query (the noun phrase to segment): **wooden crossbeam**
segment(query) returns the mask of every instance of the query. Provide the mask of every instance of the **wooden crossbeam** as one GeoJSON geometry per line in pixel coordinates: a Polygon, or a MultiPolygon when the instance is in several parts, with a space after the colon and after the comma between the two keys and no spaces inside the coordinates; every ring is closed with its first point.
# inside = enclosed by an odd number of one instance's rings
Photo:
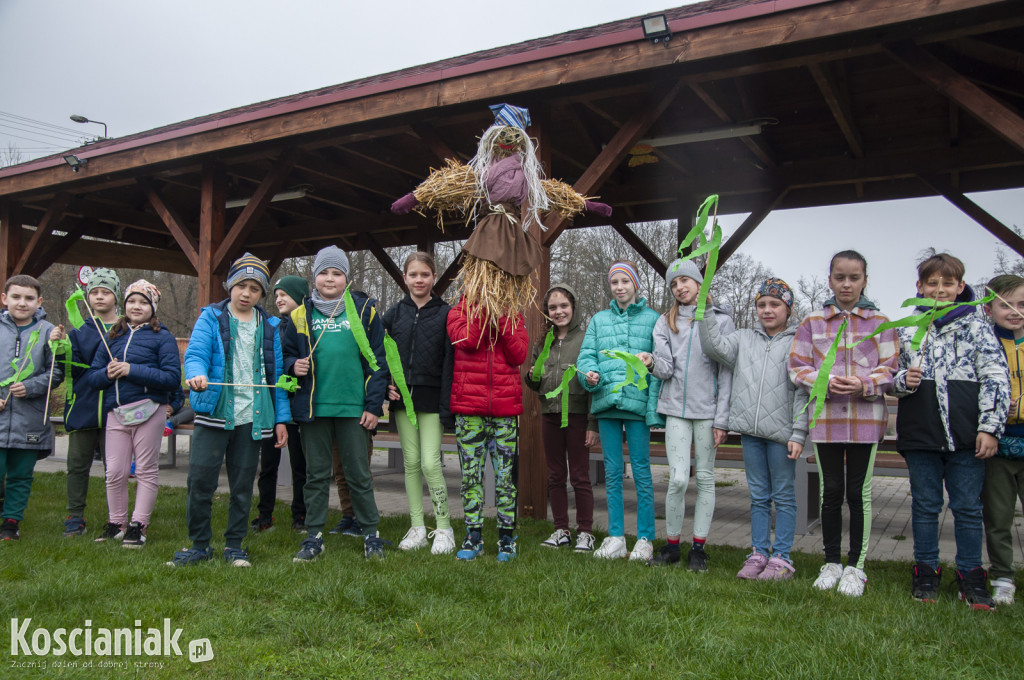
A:
{"type": "Polygon", "coordinates": [[[845,83],[840,83],[827,63],[815,63],[808,66],[811,73],[847,143],[852,156],[860,159],[864,154],[862,138],[853,116],[848,89],[845,87],[845,83]]]}
{"type": "Polygon", "coordinates": [[[285,259],[287,259],[296,248],[297,242],[293,240],[288,240],[283,246],[274,249],[273,254],[268,261],[268,269],[273,275],[281,265],[285,259]]]}
{"type": "Polygon", "coordinates": [[[180,215],[161,195],[152,181],[147,178],[139,178],[137,182],[146,195],[151,205],[160,217],[178,245],[195,269],[199,270],[198,242],[187,227],[180,215]]]}
{"type": "Polygon", "coordinates": [[[460,155],[456,153],[444,139],[440,135],[433,126],[426,123],[413,123],[411,127],[413,131],[432,151],[439,161],[443,162],[448,159],[460,160],[464,160],[460,155]]]}
{"type": "MultiPolygon", "coordinates": [[[[683,84],[679,82],[675,82],[653,107],[643,107],[622,126],[575,184],[574,189],[583,195],[594,193],[621,162],[636,143],[649,129],[676,97],[683,84]]],[[[568,219],[560,215],[551,214],[544,221],[548,231],[544,234],[543,244],[550,247],[568,224],[568,219]]]]}
{"type": "Polygon", "coordinates": [[[282,186],[293,168],[298,156],[298,151],[295,146],[286,151],[279,157],[254,194],[234,223],[214,253],[212,265],[215,271],[220,270],[230,256],[234,254],[240,249],[260,218],[266,210],[274,196],[282,186]]]}
{"type": "Polygon", "coordinates": [[[621,237],[636,251],[638,255],[652,267],[661,277],[665,277],[667,270],[667,266],[647,245],[624,221],[614,220],[610,224],[621,237]]]}
{"type": "Polygon", "coordinates": [[[70,228],[64,236],[58,239],[33,262],[29,269],[28,273],[36,277],[40,276],[75,244],[85,232],[89,225],[89,220],[80,219],[70,228]]]}
{"type": "Polygon", "coordinates": [[[439,295],[443,295],[454,280],[460,269],[466,253],[460,249],[459,253],[438,279],[434,287],[434,291],[439,295]]]}
{"type": "MultiPolygon", "coordinates": [[[[756,139],[752,136],[743,136],[738,139],[764,164],[769,167],[775,167],[777,164],[774,157],[774,153],[762,139],[756,139]]],[[[692,83],[688,86],[722,122],[728,124],[736,122],[734,118],[727,113],[700,83],[692,83]]]]}
{"type": "Polygon", "coordinates": [[[1024,239],[1015,232],[968,198],[941,175],[920,175],[921,179],[931,188],[995,236],[1021,256],[1024,257],[1024,239]]]}
{"type": "Polygon", "coordinates": [[[1024,151],[1024,120],[1017,113],[923,48],[912,43],[886,44],[887,51],[900,63],[917,76],[934,87],[1019,150],[1024,151]]]}
{"type": "Polygon", "coordinates": [[[721,267],[768,215],[782,200],[788,192],[788,188],[784,188],[774,194],[762,203],[759,207],[752,211],[744,221],[722,246],[719,251],[718,266],[721,267]]]}
{"type": "Polygon", "coordinates": [[[371,234],[367,233],[363,238],[368,248],[391,278],[395,281],[401,290],[405,291],[407,290],[401,270],[375,237],[371,234]]]}
{"type": "Polygon", "coordinates": [[[68,192],[62,192],[57,194],[51,203],[28,243],[25,247],[13,269],[12,274],[16,274],[24,272],[29,259],[35,254],[37,248],[44,238],[50,234],[63,217],[72,197],[68,192]]]}
{"type": "Polygon", "coordinates": [[[1018,51],[973,38],[958,38],[947,43],[952,49],[968,57],[995,67],[1017,72],[1024,75],[1024,52],[1018,51]]]}

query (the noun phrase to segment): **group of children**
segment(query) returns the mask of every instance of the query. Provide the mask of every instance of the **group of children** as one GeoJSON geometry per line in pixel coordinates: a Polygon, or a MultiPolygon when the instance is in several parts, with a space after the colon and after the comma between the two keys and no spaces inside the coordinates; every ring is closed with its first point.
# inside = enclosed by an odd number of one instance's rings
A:
{"type": "MultiPolygon", "coordinates": [[[[573,288],[556,283],[542,299],[549,337],[536,338],[525,384],[541,396],[542,434],[555,532],[541,545],[556,548],[572,544],[566,480],[572,482],[576,503],[575,551],[663,566],[679,563],[692,447],[697,493],[687,565],[696,572],[709,569],[706,548],[715,504],[714,455],[730,430],[742,435],[744,463],[751,499],[751,552],[737,575],[741,579],[782,580],[794,577],[792,550],[796,518],[795,465],[809,436],[819,473],[825,562],[813,587],[857,597],[864,592],[871,519],[871,478],[875,454],[888,422],[885,393],[901,398],[896,434],[910,474],[914,540],[913,597],[935,601],[940,583],[938,520],[945,485],[956,527],[956,578],[962,599],[979,609],[1014,601],[1012,523],[1017,498],[1024,500],[1024,422],[1020,350],[1024,337],[1024,278],[999,276],[988,285],[999,297],[985,307],[995,330],[968,304],[936,316],[922,342],[914,327],[894,329],[864,293],[868,264],[856,251],[842,251],[829,264],[830,299],[792,327],[793,292],[783,280],[769,277],[756,293],[757,327],[735,330],[729,311],[710,302],[700,320],[697,313],[702,273],[691,261],[677,260],[667,268],[672,307],[660,316],[641,296],[636,264],[617,260],[607,272],[612,301],[583,328],[573,288]],[[651,428],[664,426],[669,469],[665,544],[657,551],[650,455],[651,428]],[[588,448],[600,440],[606,470],[608,535],[595,550],[588,448]],[[630,552],[626,543],[622,491],[625,439],[637,494],[637,539],[630,552]],[[822,413],[809,428],[807,395],[824,369],[829,371],[822,413]],[[841,565],[842,507],[845,499],[850,515],[847,565],[841,565]],[[992,596],[980,558],[983,525],[991,561],[992,596]],[[551,394],[573,368],[566,395],[551,394]],[[633,377],[633,356],[649,373],[633,377]]],[[[229,298],[201,310],[184,355],[184,375],[195,416],[186,516],[190,544],[167,563],[186,567],[212,558],[211,507],[220,468],[226,460],[230,492],[224,558],[232,566],[252,564],[243,544],[257,469],[263,466],[256,530],[270,527],[280,449],[290,449],[294,481],[293,526],[306,534],[293,561],[310,562],[323,552],[331,473],[343,473],[352,513],[334,531],[358,529],[366,557],[384,557],[367,451],[386,400],[397,424],[405,466],[411,525],[398,547],[406,551],[425,547],[469,561],[483,555],[483,468],[489,453],[495,473],[499,562],[516,558],[518,418],[523,412],[521,367],[531,353],[523,316],[491,320],[461,299],[452,308],[432,291],[437,274],[431,255],[417,251],[403,263],[407,295],[380,315],[372,298],[349,288],[349,261],[343,250],[328,246],[314,258],[312,289],[299,277],[286,277],[271,287],[267,264],[247,253],[233,263],[225,283],[229,298]],[[441,470],[442,430],[455,426],[466,534],[458,550],[441,470]],[[428,534],[423,511],[422,477],[426,479],[437,527],[428,534]],[[385,334],[395,342],[403,376],[397,381],[385,353],[385,334]],[[258,303],[272,291],[280,316],[269,315],[258,303]],[[295,376],[299,386],[291,395],[277,383],[282,375],[295,376]]],[[[180,408],[182,371],[174,338],[155,316],[160,292],[143,279],[126,288],[119,317],[120,283],[113,270],[99,269],[86,286],[91,318],[70,333],[72,385],[64,415],[69,436],[67,536],[85,533],[84,508],[92,451],[105,447],[108,523],[99,538],[141,548],[156,495],[157,456],[164,418],[153,415],[180,408]],[[134,512],[128,517],[127,470],[134,458],[138,485],[134,512]]],[[[43,319],[38,281],[19,275],[8,279],[4,296],[0,418],[7,441],[0,451],[0,474],[8,478],[1,537],[17,539],[36,454],[52,447],[42,394],[62,380],[61,361],[52,372],[47,340],[64,336],[43,319]],[[17,373],[26,354],[35,367],[28,378],[17,373]]],[[[975,300],[958,259],[937,253],[918,266],[921,310],[975,300]]]]}

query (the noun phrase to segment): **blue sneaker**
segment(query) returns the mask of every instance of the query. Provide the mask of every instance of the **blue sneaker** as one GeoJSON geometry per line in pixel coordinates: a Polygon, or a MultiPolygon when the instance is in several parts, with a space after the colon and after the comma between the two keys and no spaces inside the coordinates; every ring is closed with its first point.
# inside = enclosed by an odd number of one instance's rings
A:
{"type": "Polygon", "coordinates": [[[364,536],[364,557],[368,559],[384,559],[385,555],[384,550],[385,546],[393,546],[392,542],[379,538],[379,532],[375,532],[371,535],[364,536]]]}
{"type": "Polygon", "coordinates": [[[64,523],[64,528],[63,537],[70,537],[84,535],[86,532],[86,523],[84,519],[80,517],[76,517],[68,516],[64,523]]]}
{"type": "Polygon", "coordinates": [[[517,549],[515,541],[518,536],[511,536],[505,535],[500,538],[498,542],[498,551],[497,558],[499,562],[511,562],[517,555],[517,549]]]}
{"type": "Polygon", "coordinates": [[[310,562],[316,559],[324,550],[324,544],[322,536],[322,531],[315,536],[308,536],[302,543],[299,551],[293,559],[294,563],[310,562]]]}
{"type": "Polygon", "coordinates": [[[342,520],[332,529],[329,532],[329,534],[336,535],[342,535],[355,537],[362,536],[362,528],[356,518],[351,516],[343,516],[342,520]]]}
{"type": "Polygon", "coordinates": [[[226,547],[224,550],[224,558],[226,563],[234,567],[251,567],[251,563],[247,549],[226,547]]]}
{"type": "Polygon", "coordinates": [[[171,561],[165,562],[167,566],[175,567],[196,565],[201,562],[211,560],[213,556],[212,546],[205,549],[191,548],[184,548],[174,553],[174,557],[171,561]]]}
{"type": "Polygon", "coordinates": [[[457,559],[464,560],[472,560],[484,553],[484,548],[480,530],[469,530],[460,550],[456,554],[457,559]]]}

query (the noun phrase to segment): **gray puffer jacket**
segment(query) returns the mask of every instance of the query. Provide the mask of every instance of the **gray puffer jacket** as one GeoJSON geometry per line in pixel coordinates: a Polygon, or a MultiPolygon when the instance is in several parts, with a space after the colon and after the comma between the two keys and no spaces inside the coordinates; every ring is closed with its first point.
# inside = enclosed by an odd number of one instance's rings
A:
{"type": "MultiPolygon", "coordinates": [[[[40,458],[49,455],[53,446],[53,436],[49,420],[45,417],[47,384],[50,380],[51,351],[48,345],[49,335],[54,326],[45,320],[45,312],[41,307],[34,312],[35,326],[20,334],[17,325],[7,311],[0,312],[0,383],[14,376],[16,366],[26,365],[25,354],[32,333],[38,329],[38,339],[32,346],[30,352],[34,370],[30,376],[21,381],[26,389],[26,396],[22,398],[9,396],[10,385],[0,388],[0,397],[7,397],[6,405],[0,413],[0,447],[8,449],[36,450],[40,458]]],[[[63,366],[58,362],[54,367],[51,383],[58,386],[63,379],[63,366]]]]}
{"type": "MultiPolygon", "coordinates": [[[[731,371],[727,366],[717,363],[706,354],[702,346],[693,317],[696,306],[680,306],[677,322],[678,333],[672,333],[664,313],[654,326],[653,375],[663,381],[657,408],[658,413],[691,420],[713,419],[713,427],[727,430],[731,385],[731,371]]],[[[705,317],[715,316],[729,332],[734,328],[731,316],[722,307],[709,308],[705,317]]]]}
{"type": "Polygon", "coordinates": [[[707,355],[722,364],[732,368],[732,388],[728,422],[729,430],[785,444],[790,441],[803,445],[807,434],[807,411],[803,412],[794,424],[794,415],[807,401],[807,391],[797,388],[790,380],[788,374],[789,355],[797,327],[789,327],[772,337],[767,335],[759,322],[754,329],[739,329],[724,335],[713,316],[707,315],[698,325],[701,342],[707,355]]]}

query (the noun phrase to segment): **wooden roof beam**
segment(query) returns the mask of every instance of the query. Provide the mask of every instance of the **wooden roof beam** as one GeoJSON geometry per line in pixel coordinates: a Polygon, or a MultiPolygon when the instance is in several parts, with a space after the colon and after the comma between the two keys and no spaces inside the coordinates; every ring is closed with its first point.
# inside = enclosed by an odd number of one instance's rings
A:
{"type": "Polygon", "coordinates": [[[44,237],[49,236],[54,229],[64,216],[72,197],[68,192],[61,192],[53,200],[33,234],[28,243],[24,248],[19,259],[15,265],[12,273],[16,274],[24,272],[29,259],[36,254],[36,250],[44,237]]]}
{"type": "Polygon", "coordinates": [[[1021,256],[1024,257],[1024,239],[1015,232],[968,198],[941,175],[923,174],[919,177],[931,188],[995,236],[1021,256]]]}
{"type": "Polygon", "coordinates": [[[367,247],[384,269],[387,274],[395,281],[401,290],[407,291],[407,289],[402,271],[373,235],[368,233],[362,239],[367,247]]]}
{"type": "Polygon", "coordinates": [[[887,44],[886,49],[899,63],[954,102],[1019,150],[1024,152],[1024,120],[1013,110],[927,51],[914,43],[887,44]]]}
{"type": "Polygon", "coordinates": [[[297,166],[306,171],[333,182],[355,188],[361,191],[386,198],[390,202],[405,193],[407,189],[362,172],[357,174],[349,170],[348,166],[340,161],[341,152],[335,147],[320,149],[314,153],[306,153],[301,156],[297,166]]]}
{"type": "Polygon", "coordinates": [[[434,287],[434,291],[439,295],[443,295],[456,277],[460,269],[466,253],[462,249],[450,264],[437,280],[434,287]]]}
{"type": "Polygon", "coordinates": [[[950,40],[947,45],[960,54],[995,67],[1024,74],[1024,53],[973,38],[965,38],[950,40]]]}
{"type": "Polygon", "coordinates": [[[30,268],[30,274],[36,277],[40,276],[72,247],[84,234],[90,222],[85,219],[79,219],[63,236],[53,242],[48,249],[35,259],[30,268]]]}
{"type": "Polygon", "coordinates": [[[613,220],[610,225],[637,253],[646,262],[664,279],[667,271],[667,266],[625,222],[620,220],[613,220]]]}
{"type": "MultiPolygon", "coordinates": [[[[811,73],[847,143],[851,154],[855,158],[864,157],[863,141],[852,112],[849,93],[844,76],[838,79],[828,63],[813,63],[808,66],[811,73]]],[[[841,68],[841,61],[837,64],[841,68]]]]}
{"type": "MultiPolygon", "coordinates": [[[[613,172],[640,138],[644,135],[678,95],[682,86],[681,82],[675,82],[661,98],[653,106],[643,107],[622,126],[575,184],[574,189],[585,196],[595,192],[613,172]]],[[[550,213],[544,221],[548,229],[543,238],[543,245],[550,246],[569,222],[564,216],[550,213]]]]}
{"type": "Polygon", "coordinates": [[[432,152],[440,162],[450,159],[461,161],[467,160],[464,156],[457,153],[450,146],[442,137],[435,128],[427,123],[412,123],[412,130],[419,139],[430,148],[432,152]]]}
{"type": "Polygon", "coordinates": [[[146,195],[152,206],[164,223],[178,245],[194,268],[198,271],[199,267],[198,252],[198,243],[185,222],[178,213],[160,194],[151,180],[144,178],[139,178],[137,182],[146,195]]]}
{"type": "Polygon", "coordinates": [[[283,185],[295,164],[298,154],[297,148],[293,147],[279,157],[271,170],[265,177],[250,200],[229,230],[213,255],[212,267],[213,271],[220,271],[228,257],[241,248],[249,235],[255,227],[257,221],[267,209],[273,197],[283,185]]]}
{"type": "Polygon", "coordinates": [[[762,203],[759,207],[752,211],[744,221],[720,248],[718,257],[717,266],[721,267],[752,233],[768,215],[782,200],[788,192],[788,188],[783,188],[762,203]]]}
{"type": "MultiPolygon", "coordinates": [[[[764,140],[750,136],[744,136],[739,138],[758,159],[768,167],[776,167],[777,163],[774,157],[774,153],[764,140]]],[[[737,122],[715,100],[700,83],[692,83],[688,86],[723,123],[730,124],[737,122]]]]}

